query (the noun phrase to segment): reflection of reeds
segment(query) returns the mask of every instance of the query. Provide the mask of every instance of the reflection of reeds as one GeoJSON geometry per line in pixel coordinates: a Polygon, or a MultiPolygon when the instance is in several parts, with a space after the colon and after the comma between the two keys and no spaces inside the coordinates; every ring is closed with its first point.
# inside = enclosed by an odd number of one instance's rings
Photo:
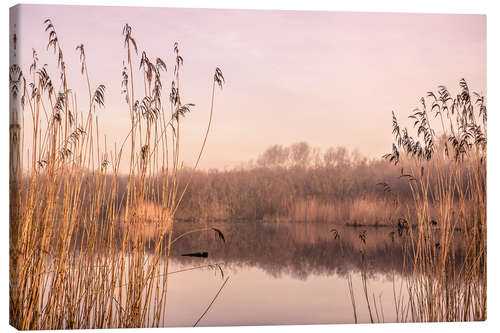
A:
{"type": "MultiPolygon", "coordinates": [[[[66,74],[69,70],[54,23],[46,19],[45,24],[49,38],[48,47],[56,53],[60,83],[49,76],[46,65],[39,66],[37,53],[33,50],[33,61],[26,75],[13,63],[11,73],[19,73],[19,77],[11,75],[12,98],[20,97],[21,108],[29,114],[29,120],[21,126],[23,134],[32,125],[32,143],[25,146],[22,142],[13,148],[27,149],[28,163],[11,174],[11,182],[10,265],[10,321],[17,329],[62,329],[158,326],[164,322],[169,258],[176,211],[188,184],[179,187],[178,175],[182,168],[179,161],[181,120],[194,104],[181,104],[179,84],[182,61],[177,42],[174,49],[176,58],[174,75],[168,100],[163,99],[162,73],[166,71],[165,63],[159,57],[151,62],[144,52],[138,69],[144,73],[144,97],[136,100],[133,65],[136,61],[137,45],[129,25],[125,25],[123,32],[127,57],[122,74],[122,87],[131,120],[131,129],[122,144],[111,149],[99,129],[98,115],[105,102],[105,85],[99,85],[93,90],[86,62],[87,55],[83,44],[77,47],[80,56],[81,70],[88,87],[88,105],[85,114],[79,112],[77,94],[69,86],[66,74]],[[119,172],[125,145],[130,147],[130,171],[124,196],[119,193],[119,172]]],[[[224,79],[218,68],[213,79],[210,120],[196,164],[200,159],[210,127],[216,85],[222,86],[224,79]]]]}
{"type": "Polygon", "coordinates": [[[212,306],[215,301],[226,284],[229,279],[229,277],[227,277],[222,284],[220,288],[211,301],[208,306],[202,314],[198,319],[193,326],[195,328],[200,321],[206,314],[212,306]]]}
{"type": "Polygon", "coordinates": [[[353,306],[354,321],[357,325],[358,321],[357,316],[356,304],[354,295],[354,291],[352,281],[352,277],[350,271],[347,275],[348,286],[349,294],[351,300],[352,308],[353,306]]]}
{"type": "MultiPolygon", "coordinates": [[[[366,249],[367,231],[363,230],[358,235],[360,247],[359,246],[360,262],[360,270],[362,290],[366,303],[371,324],[375,322],[372,307],[373,305],[376,318],[378,323],[385,322],[381,298],[379,294],[379,305],[378,307],[374,292],[372,295],[373,302],[370,301],[368,282],[368,272],[366,260],[366,249]]],[[[354,322],[358,323],[358,313],[354,291],[352,276],[351,272],[347,271],[348,290],[353,310],[354,322]]],[[[334,238],[340,242],[340,253],[344,261],[345,257],[343,241],[340,241],[341,236],[337,229],[332,229],[331,232],[333,232],[334,238]]]]}
{"type": "Polygon", "coordinates": [[[366,244],[366,231],[362,231],[359,235],[359,237],[361,244],[360,254],[361,260],[361,268],[362,266],[361,273],[363,293],[364,294],[370,319],[371,323],[374,323],[374,320],[368,292],[367,279],[367,271],[366,264],[365,251],[364,247],[366,244]]]}
{"type": "MultiPolygon", "coordinates": [[[[347,270],[346,275],[347,275],[348,289],[352,307],[353,309],[354,321],[357,325],[358,321],[357,310],[356,306],[356,302],[354,294],[354,291],[352,277],[351,271],[347,270]]],[[[345,257],[343,241],[339,232],[337,229],[333,229],[329,232],[332,232],[334,236],[334,239],[339,241],[340,252],[342,259],[345,265],[345,257]]],[[[366,271],[365,269],[365,273],[366,275],[366,271]]],[[[364,269],[366,268],[365,266],[364,269]]]]}

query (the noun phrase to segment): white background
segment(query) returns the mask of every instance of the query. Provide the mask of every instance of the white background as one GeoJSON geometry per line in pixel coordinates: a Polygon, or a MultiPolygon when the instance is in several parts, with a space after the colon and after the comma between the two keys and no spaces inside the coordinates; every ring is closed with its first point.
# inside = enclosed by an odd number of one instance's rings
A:
{"type": "MultiPolygon", "coordinates": [[[[497,1],[427,0],[412,1],[382,0],[375,1],[351,0],[339,2],[329,2],[317,0],[300,1],[294,0],[241,0],[237,2],[226,0],[211,0],[207,1],[197,0],[121,0],[117,1],[101,0],[69,0],[63,1],[51,0],[49,4],[107,5],[218,8],[318,10],[387,12],[440,13],[487,14],[487,65],[488,131],[488,264],[488,321],[478,323],[402,324],[288,326],[195,328],[201,332],[252,332],[256,330],[274,332],[300,332],[304,331],[319,332],[355,332],[368,331],[373,332],[424,331],[498,331],[500,316],[499,270],[497,264],[500,258],[498,242],[495,237],[499,234],[498,218],[499,186],[498,164],[499,160],[499,98],[498,94],[499,76],[500,13],[498,9],[497,1]]],[[[1,88],[3,112],[0,112],[1,133],[0,146],[0,155],[3,161],[0,165],[0,219],[1,223],[0,236],[0,268],[0,327],[9,331],[15,331],[8,324],[8,206],[9,201],[8,192],[8,120],[8,48],[8,23],[9,19],[8,8],[18,3],[9,0],[2,3],[0,23],[3,39],[1,57],[1,88]]],[[[188,328],[168,329],[174,332],[183,332],[193,330],[188,328]]],[[[43,4],[48,1],[29,0],[28,3],[43,4]]],[[[121,332],[134,332],[139,330],[133,329],[121,332]]]]}

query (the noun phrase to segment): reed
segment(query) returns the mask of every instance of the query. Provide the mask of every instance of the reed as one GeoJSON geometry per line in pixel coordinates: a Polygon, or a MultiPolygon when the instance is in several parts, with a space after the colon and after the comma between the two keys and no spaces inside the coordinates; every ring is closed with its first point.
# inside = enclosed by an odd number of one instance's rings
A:
{"type": "MultiPolygon", "coordinates": [[[[486,321],[486,139],[487,109],[484,97],[476,93],[471,94],[467,82],[463,79],[459,82],[460,92],[454,98],[444,86],[439,86],[437,93],[429,92],[427,96],[431,103],[429,108],[426,99],[421,98],[421,106],[410,115],[417,135],[411,136],[407,128],[402,128],[393,113],[393,133],[396,139],[391,153],[384,155],[386,159],[400,167],[400,179],[406,179],[412,194],[411,202],[397,202],[398,210],[396,216],[401,213],[401,206],[405,207],[406,212],[398,218],[397,228],[401,241],[403,260],[398,268],[402,276],[400,287],[396,287],[395,264],[391,246],[391,259],[394,308],[397,322],[468,321],[486,321]],[[433,118],[437,119],[440,126],[439,130],[435,129],[433,118]]],[[[362,287],[370,322],[380,321],[379,311],[384,321],[382,302],[378,308],[374,293],[371,302],[366,272],[366,258],[364,248],[367,235],[364,230],[359,236],[362,246],[360,251],[362,287]]],[[[348,287],[356,323],[358,309],[356,305],[352,284],[352,278],[348,276],[348,287]]],[[[391,193],[392,189],[389,183],[381,182],[384,192],[391,193]]],[[[393,230],[390,234],[393,244],[397,233],[393,230]]],[[[335,230],[335,239],[340,237],[335,230]]]]}
{"type": "Polygon", "coordinates": [[[486,151],[487,145],[486,134],[487,112],[485,97],[470,92],[466,81],[461,79],[459,93],[454,96],[443,86],[438,87],[437,93],[429,92],[426,99],[421,98],[421,106],[410,115],[417,133],[413,138],[407,128],[401,128],[393,112],[393,133],[396,139],[392,153],[383,156],[401,167],[401,177],[408,179],[416,209],[414,214],[408,214],[404,217],[416,228],[408,228],[407,252],[415,258],[413,265],[406,268],[412,274],[407,283],[411,321],[465,321],[486,319],[486,151]],[[457,264],[454,249],[461,246],[466,253],[464,261],[457,264]],[[440,125],[434,126],[434,121],[440,125]]]}
{"type": "MultiPolygon", "coordinates": [[[[40,66],[35,50],[28,70],[24,71],[15,63],[11,66],[10,85],[14,108],[20,104],[21,111],[12,110],[15,115],[27,116],[29,120],[11,128],[11,145],[18,156],[11,156],[10,277],[10,324],[19,329],[51,329],[102,328],[160,326],[165,320],[169,261],[177,209],[190,183],[179,184],[178,177],[183,168],[179,160],[182,121],[195,105],[181,103],[180,79],[183,62],[178,42],[174,46],[174,77],[164,98],[164,75],[167,69],[164,61],[158,57],[151,60],[144,51],[139,61],[137,44],[131,28],[127,23],[123,30],[126,59],[123,63],[122,88],[131,122],[130,131],[123,141],[110,146],[107,137],[100,132],[99,114],[105,111],[105,84],[93,84],[86,60],[88,55],[83,44],[76,46],[80,59],[80,71],[88,87],[87,104],[82,104],[75,91],[71,89],[67,74],[70,70],[54,23],[49,19],[44,22],[48,38],[47,49],[56,54],[58,75],[50,77],[47,65],[40,66]],[[121,192],[120,164],[126,148],[130,148],[130,164],[125,194],[121,192]],[[144,87],[143,95],[136,90],[141,71],[144,87]],[[12,139],[24,136],[30,130],[32,143],[12,139]],[[28,156],[28,163],[23,163],[23,156],[28,156]]],[[[195,165],[194,171],[202,155],[211,124],[216,86],[222,87],[225,79],[218,67],[213,77],[210,118],[195,165]]],[[[209,228],[205,231],[215,232],[220,238],[221,230],[209,228]]]]}

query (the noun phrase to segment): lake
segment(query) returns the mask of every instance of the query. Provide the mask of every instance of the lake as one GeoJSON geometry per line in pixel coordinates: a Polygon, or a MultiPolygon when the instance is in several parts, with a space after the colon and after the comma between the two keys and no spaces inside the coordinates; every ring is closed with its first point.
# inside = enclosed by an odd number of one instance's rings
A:
{"type": "Polygon", "coordinates": [[[208,267],[169,274],[166,316],[163,326],[193,326],[208,306],[228,276],[228,281],[205,316],[199,321],[198,326],[355,323],[355,319],[348,280],[352,278],[352,286],[358,324],[371,322],[363,287],[363,272],[365,273],[367,290],[374,322],[396,322],[395,298],[405,297],[406,289],[402,279],[403,255],[403,237],[388,227],[375,228],[371,227],[361,228],[328,225],[323,223],[277,223],[254,221],[200,224],[178,223],[174,234],[205,227],[215,227],[223,231],[226,241],[222,242],[213,232],[194,233],[186,236],[173,246],[169,272],[177,271],[210,264],[221,264],[224,276],[217,267],[208,267]],[[186,257],[181,254],[208,251],[208,258],[186,257]],[[365,244],[360,237],[362,231],[366,231],[365,244]],[[337,230],[339,237],[335,239],[333,229],[337,230]]]}

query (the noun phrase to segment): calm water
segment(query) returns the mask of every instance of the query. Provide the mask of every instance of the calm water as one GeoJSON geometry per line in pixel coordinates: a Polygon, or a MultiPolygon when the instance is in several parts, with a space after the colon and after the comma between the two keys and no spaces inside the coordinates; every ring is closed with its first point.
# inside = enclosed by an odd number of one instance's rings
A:
{"type": "MultiPolygon", "coordinates": [[[[392,241],[391,228],[354,228],[334,226],[340,234],[340,239],[333,239],[332,226],[325,224],[236,222],[231,223],[213,223],[206,225],[222,229],[226,239],[225,243],[217,239],[213,233],[202,233],[189,235],[175,244],[170,268],[170,272],[197,266],[217,263],[223,266],[224,276],[230,278],[209,311],[197,325],[202,326],[289,324],[309,324],[354,323],[354,314],[348,286],[348,275],[352,279],[358,322],[370,322],[365,296],[363,291],[361,271],[363,266],[360,251],[364,246],[368,289],[374,321],[396,322],[393,286],[398,294],[405,292],[401,274],[402,260],[401,237],[396,233],[392,241]],[[182,253],[208,251],[208,258],[182,257],[182,253]],[[366,244],[362,245],[359,234],[366,229],[366,244]],[[377,310],[373,306],[374,297],[377,303],[377,310]]],[[[169,276],[166,319],[162,326],[192,326],[206,309],[224,281],[216,269],[204,268],[173,274],[169,276]]],[[[201,228],[199,224],[182,223],[177,225],[175,234],[192,229],[201,228]]]]}

